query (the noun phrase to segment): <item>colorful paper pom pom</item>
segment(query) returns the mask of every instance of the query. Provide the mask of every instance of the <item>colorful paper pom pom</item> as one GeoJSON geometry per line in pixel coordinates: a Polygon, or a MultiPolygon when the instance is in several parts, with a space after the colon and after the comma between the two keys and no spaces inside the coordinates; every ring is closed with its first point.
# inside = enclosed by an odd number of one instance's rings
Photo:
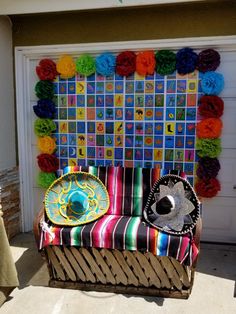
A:
{"type": "Polygon", "coordinates": [[[36,135],[42,137],[40,136],[45,136],[52,135],[50,134],[56,130],[56,125],[54,121],[50,119],[43,119],[39,118],[35,120],[34,126],[34,130],[36,135]]]}
{"type": "Polygon", "coordinates": [[[64,56],[60,57],[58,61],[56,66],[57,70],[57,71],[60,75],[61,78],[64,79],[72,78],[76,73],[76,66],[74,61],[72,57],[68,55],[62,55],[64,56]]]}
{"type": "Polygon", "coordinates": [[[208,118],[199,122],[196,127],[196,133],[199,139],[200,138],[208,138],[212,139],[220,137],[222,129],[222,121],[218,118],[208,118]]]}
{"type": "Polygon", "coordinates": [[[50,81],[46,81],[40,80],[42,81],[38,81],[35,86],[35,90],[36,96],[40,99],[48,99],[52,100],[54,97],[54,86],[52,82],[50,81]]]}
{"type": "Polygon", "coordinates": [[[59,166],[59,161],[57,157],[53,155],[43,153],[43,154],[38,155],[37,158],[39,168],[44,172],[56,172],[58,170],[59,166]]]}
{"type": "Polygon", "coordinates": [[[129,76],[133,74],[135,72],[136,68],[136,54],[132,51],[124,51],[117,55],[116,60],[116,73],[121,76],[129,76]]]}
{"type": "Polygon", "coordinates": [[[197,153],[199,157],[206,157],[215,158],[219,156],[221,152],[221,141],[219,138],[213,139],[200,139],[198,138],[196,142],[196,147],[197,153]]]}
{"type": "Polygon", "coordinates": [[[190,48],[183,48],[178,51],[176,55],[176,68],[178,73],[182,75],[184,75],[188,73],[192,73],[195,69],[197,64],[198,57],[196,53],[190,48]]]}
{"type": "Polygon", "coordinates": [[[156,72],[161,75],[163,76],[172,74],[175,71],[176,67],[176,57],[175,53],[169,50],[160,50],[156,53],[155,58],[156,56],[156,72]]]}
{"type": "Polygon", "coordinates": [[[57,178],[55,174],[56,173],[49,173],[43,172],[39,172],[37,179],[37,184],[41,187],[46,189],[49,188],[49,187],[57,178]]]}
{"type": "Polygon", "coordinates": [[[210,72],[206,72],[203,76],[201,81],[201,85],[203,93],[207,95],[218,95],[223,90],[224,86],[224,79],[223,74],[211,71],[210,72]]]}
{"type": "Polygon", "coordinates": [[[154,52],[152,51],[145,51],[143,52],[139,52],[136,57],[136,69],[137,73],[143,76],[147,75],[151,75],[154,73],[155,69],[156,62],[154,52]]]}
{"type": "Polygon", "coordinates": [[[106,53],[104,53],[96,57],[96,72],[101,75],[104,76],[110,76],[114,74],[115,72],[115,68],[116,60],[115,56],[108,52],[106,53]]]}
{"type": "Polygon", "coordinates": [[[198,166],[196,172],[197,176],[201,179],[215,178],[218,174],[221,167],[220,166],[219,160],[216,158],[202,157],[204,158],[199,158],[198,162],[198,166]]]}
{"type": "Polygon", "coordinates": [[[200,97],[198,111],[201,116],[205,118],[218,118],[222,116],[223,115],[224,107],[224,103],[222,99],[220,97],[216,96],[205,96],[207,95],[200,97]]]}
{"type": "Polygon", "coordinates": [[[81,55],[78,59],[77,57],[76,64],[76,71],[80,74],[85,76],[89,76],[95,73],[96,68],[95,65],[95,60],[92,56],[85,54],[83,55],[81,55]]]}
{"type": "Polygon", "coordinates": [[[37,105],[33,106],[34,113],[39,117],[42,118],[46,118],[53,119],[56,112],[56,110],[55,105],[53,101],[49,99],[40,99],[37,103],[37,105]]]}
{"type": "Polygon", "coordinates": [[[57,74],[58,74],[56,69],[56,65],[54,61],[50,59],[43,59],[41,60],[40,60],[39,64],[36,68],[36,72],[40,80],[47,80],[52,81],[56,78],[57,74]]]}
{"type": "Polygon", "coordinates": [[[212,49],[208,49],[201,51],[198,56],[198,63],[197,68],[199,71],[204,73],[208,71],[215,71],[218,67],[220,64],[220,55],[216,50],[212,49]]]}
{"type": "Polygon", "coordinates": [[[195,190],[197,195],[201,197],[211,198],[212,197],[216,196],[221,189],[220,182],[215,178],[211,178],[209,179],[202,179],[197,181],[195,185],[195,190]]]}
{"type": "Polygon", "coordinates": [[[53,154],[56,149],[56,144],[55,139],[50,137],[51,136],[43,136],[38,138],[38,143],[37,141],[38,148],[42,153],[49,154],[53,154]]]}

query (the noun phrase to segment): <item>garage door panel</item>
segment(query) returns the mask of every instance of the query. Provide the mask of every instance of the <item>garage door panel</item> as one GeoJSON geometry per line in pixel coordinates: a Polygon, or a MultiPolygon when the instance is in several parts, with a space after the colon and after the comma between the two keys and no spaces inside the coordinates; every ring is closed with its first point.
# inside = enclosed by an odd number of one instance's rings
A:
{"type": "Polygon", "coordinates": [[[225,242],[236,242],[236,207],[235,198],[223,197],[216,197],[213,199],[204,201],[203,208],[203,230],[201,239],[202,241],[225,242]]]}

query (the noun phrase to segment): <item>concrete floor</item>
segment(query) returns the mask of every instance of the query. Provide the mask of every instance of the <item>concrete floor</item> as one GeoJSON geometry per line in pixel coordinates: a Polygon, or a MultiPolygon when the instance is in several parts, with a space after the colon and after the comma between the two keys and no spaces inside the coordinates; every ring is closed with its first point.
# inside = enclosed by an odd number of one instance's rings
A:
{"type": "Polygon", "coordinates": [[[48,278],[46,266],[37,251],[32,234],[20,234],[11,241],[12,250],[19,276],[20,284],[19,289],[15,289],[4,305],[0,308],[0,313],[15,314],[79,314],[89,314],[98,313],[107,314],[114,313],[119,314],[140,313],[204,314],[219,314],[223,313],[232,314],[236,314],[236,246],[205,244],[201,244],[201,253],[192,294],[188,300],[166,299],[154,297],[147,297],[124,295],[119,295],[111,293],[85,292],[73,290],[66,290],[51,288],[47,287],[48,278]]]}

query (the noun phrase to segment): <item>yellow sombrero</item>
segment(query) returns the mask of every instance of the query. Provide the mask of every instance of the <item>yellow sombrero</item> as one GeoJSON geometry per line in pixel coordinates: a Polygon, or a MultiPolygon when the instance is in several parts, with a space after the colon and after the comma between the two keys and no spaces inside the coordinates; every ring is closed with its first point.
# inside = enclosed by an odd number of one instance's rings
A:
{"type": "Polygon", "coordinates": [[[89,173],[83,172],[71,172],[62,176],[53,182],[46,192],[44,200],[46,214],[53,223],[58,225],[75,226],[88,223],[93,221],[104,215],[108,210],[110,204],[108,193],[103,183],[95,176],[89,173]]]}

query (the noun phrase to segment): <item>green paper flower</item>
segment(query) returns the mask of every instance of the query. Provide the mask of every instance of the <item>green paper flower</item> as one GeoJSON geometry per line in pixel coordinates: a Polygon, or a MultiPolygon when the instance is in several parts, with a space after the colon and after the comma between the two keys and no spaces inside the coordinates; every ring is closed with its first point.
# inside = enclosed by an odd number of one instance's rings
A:
{"type": "Polygon", "coordinates": [[[161,50],[157,52],[155,56],[156,58],[156,72],[161,75],[169,75],[173,73],[175,71],[176,67],[176,56],[174,52],[167,50],[161,50]]]}
{"type": "Polygon", "coordinates": [[[52,82],[50,81],[44,80],[40,80],[42,81],[38,81],[35,86],[35,90],[36,96],[40,99],[48,99],[52,100],[54,96],[54,86],[52,82]]]}
{"type": "Polygon", "coordinates": [[[92,56],[85,54],[83,55],[81,55],[78,59],[77,57],[76,64],[76,71],[80,74],[84,75],[85,76],[89,76],[95,73],[96,69],[95,64],[95,60],[92,56]]]}
{"type": "Polygon", "coordinates": [[[39,118],[35,120],[34,127],[35,134],[38,136],[50,136],[52,132],[54,132],[56,129],[56,125],[54,121],[50,119],[45,119],[39,118]]]}
{"type": "Polygon", "coordinates": [[[42,171],[38,173],[37,182],[37,183],[40,187],[45,188],[47,189],[57,178],[55,174],[56,173],[50,173],[42,172],[42,171]]]}
{"type": "Polygon", "coordinates": [[[221,152],[221,141],[219,138],[213,139],[200,139],[198,138],[196,142],[196,148],[198,156],[202,157],[206,157],[215,158],[219,156],[221,152]]]}

